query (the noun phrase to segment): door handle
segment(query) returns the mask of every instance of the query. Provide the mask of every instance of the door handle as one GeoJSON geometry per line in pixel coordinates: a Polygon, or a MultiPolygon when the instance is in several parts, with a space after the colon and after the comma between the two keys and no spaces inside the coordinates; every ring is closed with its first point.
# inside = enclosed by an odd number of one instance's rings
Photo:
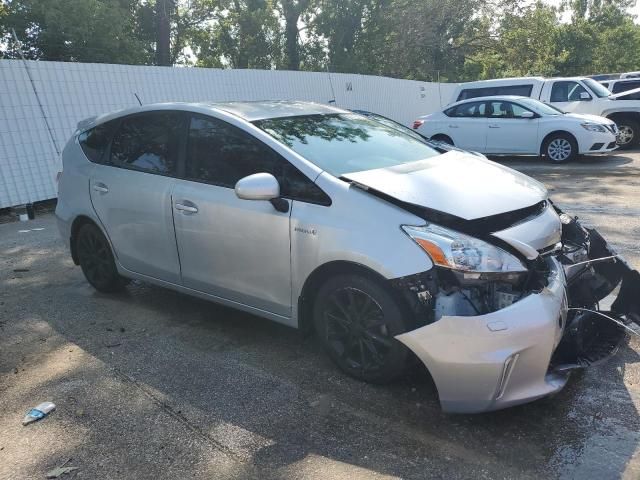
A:
{"type": "Polygon", "coordinates": [[[198,212],[198,208],[194,205],[188,205],[180,203],[176,203],[175,205],[175,209],[179,211],[181,211],[186,214],[193,214],[198,212]]]}
{"type": "Polygon", "coordinates": [[[458,125],[451,125],[450,123],[449,128],[459,128],[458,125]]]}
{"type": "Polygon", "coordinates": [[[489,128],[493,128],[496,129],[500,128],[500,126],[495,124],[491,124],[490,123],[489,128]]]}
{"type": "Polygon", "coordinates": [[[97,183],[93,185],[94,192],[95,191],[105,194],[109,192],[109,190],[107,186],[105,184],[101,183],[97,183]]]}

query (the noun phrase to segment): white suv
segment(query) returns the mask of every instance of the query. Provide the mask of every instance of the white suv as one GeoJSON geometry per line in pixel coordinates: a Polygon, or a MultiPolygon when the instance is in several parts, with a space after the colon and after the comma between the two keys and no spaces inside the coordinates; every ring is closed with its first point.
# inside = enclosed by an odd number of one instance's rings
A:
{"type": "Polygon", "coordinates": [[[462,149],[478,151],[485,154],[544,155],[553,162],[563,162],[571,160],[580,154],[609,152],[617,148],[616,139],[617,128],[614,122],[605,118],[591,115],[566,114],[554,107],[530,98],[519,96],[491,96],[471,99],[455,103],[442,111],[421,117],[413,124],[419,133],[432,139],[452,144],[462,149]]]}

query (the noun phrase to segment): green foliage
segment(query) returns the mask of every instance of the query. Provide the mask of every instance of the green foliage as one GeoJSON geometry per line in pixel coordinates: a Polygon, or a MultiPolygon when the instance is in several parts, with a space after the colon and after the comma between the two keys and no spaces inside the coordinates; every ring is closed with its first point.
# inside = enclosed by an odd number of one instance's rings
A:
{"type": "MultiPolygon", "coordinates": [[[[451,81],[529,75],[575,75],[640,70],[640,27],[627,12],[635,0],[564,0],[560,2],[517,0],[163,0],[169,7],[171,62],[202,67],[325,70],[382,75],[414,79],[451,81]]],[[[18,58],[19,52],[10,31],[15,29],[22,42],[22,52],[26,57],[50,60],[144,64],[154,63],[157,40],[162,37],[159,32],[156,0],[0,0],[0,53],[6,58],[18,58]]]]}
{"type": "Polygon", "coordinates": [[[140,39],[135,35],[136,25],[136,2],[131,0],[11,0],[4,3],[6,14],[2,18],[0,26],[1,44],[7,45],[3,55],[8,58],[18,58],[20,53],[11,36],[11,28],[15,30],[22,43],[22,53],[28,58],[39,58],[45,60],[122,63],[148,63],[150,59],[148,50],[140,39]]]}

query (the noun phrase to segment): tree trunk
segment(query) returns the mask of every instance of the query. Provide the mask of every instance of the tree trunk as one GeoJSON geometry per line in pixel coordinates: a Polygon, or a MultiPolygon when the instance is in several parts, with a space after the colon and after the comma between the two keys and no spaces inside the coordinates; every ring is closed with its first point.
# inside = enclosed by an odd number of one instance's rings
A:
{"type": "Polygon", "coordinates": [[[290,70],[299,70],[300,66],[300,58],[298,46],[298,27],[297,22],[300,15],[296,14],[285,17],[285,35],[286,49],[287,61],[287,68],[290,70]]]}
{"type": "Polygon", "coordinates": [[[156,0],[156,64],[162,66],[171,66],[170,38],[170,14],[172,6],[172,0],[156,0]]]}

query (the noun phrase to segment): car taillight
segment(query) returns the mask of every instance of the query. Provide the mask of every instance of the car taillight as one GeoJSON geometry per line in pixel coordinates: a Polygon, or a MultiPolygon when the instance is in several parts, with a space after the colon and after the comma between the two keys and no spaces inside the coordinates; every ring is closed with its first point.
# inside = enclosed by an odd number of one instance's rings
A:
{"type": "Polygon", "coordinates": [[[422,120],[415,120],[413,124],[413,129],[417,129],[423,125],[424,123],[424,121],[422,120]]]}

